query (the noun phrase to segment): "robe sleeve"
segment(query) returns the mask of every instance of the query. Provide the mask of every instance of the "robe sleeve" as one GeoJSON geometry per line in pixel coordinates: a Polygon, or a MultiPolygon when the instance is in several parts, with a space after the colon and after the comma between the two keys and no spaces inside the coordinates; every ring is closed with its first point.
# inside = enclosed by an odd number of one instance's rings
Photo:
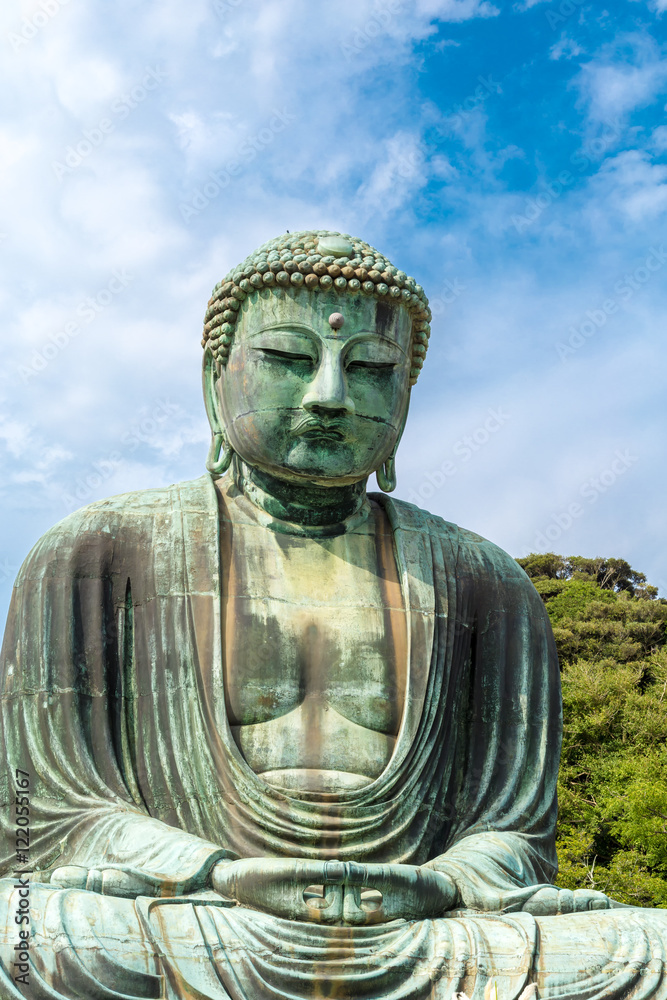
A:
{"type": "Polygon", "coordinates": [[[0,874],[16,870],[14,812],[16,768],[28,773],[30,800],[30,848],[27,869],[42,875],[64,864],[100,869],[116,866],[143,873],[157,886],[156,894],[177,894],[201,887],[215,861],[230,854],[223,847],[150,816],[129,768],[123,765],[128,743],[123,729],[122,650],[122,613],[126,597],[127,569],[119,539],[119,525],[107,514],[92,514],[92,506],[65,519],[39,541],[22,567],[14,589],[3,646],[0,673],[1,709],[0,727],[5,766],[0,793],[0,820],[4,832],[0,874]]]}
{"type": "Polygon", "coordinates": [[[495,545],[466,532],[457,563],[455,629],[459,636],[469,632],[469,668],[467,676],[467,707],[462,699],[462,718],[458,728],[455,776],[441,851],[428,865],[448,873],[457,883],[463,905],[474,909],[511,911],[519,908],[540,887],[551,884],[557,870],[554,833],[557,815],[556,789],[562,728],[561,694],[557,654],[548,615],[538,594],[518,563],[495,545]]]}

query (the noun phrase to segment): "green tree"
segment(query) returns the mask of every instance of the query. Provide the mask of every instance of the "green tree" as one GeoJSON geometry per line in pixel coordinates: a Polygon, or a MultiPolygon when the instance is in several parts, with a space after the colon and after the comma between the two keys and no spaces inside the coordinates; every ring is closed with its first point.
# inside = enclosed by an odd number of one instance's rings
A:
{"type": "Polygon", "coordinates": [[[542,597],[551,620],[560,657],[563,693],[564,735],[559,786],[559,820],[557,838],[559,861],[558,885],[571,888],[594,887],[623,902],[667,908],[667,602],[625,560],[546,554],[533,554],[518,560],[542,597]]]}

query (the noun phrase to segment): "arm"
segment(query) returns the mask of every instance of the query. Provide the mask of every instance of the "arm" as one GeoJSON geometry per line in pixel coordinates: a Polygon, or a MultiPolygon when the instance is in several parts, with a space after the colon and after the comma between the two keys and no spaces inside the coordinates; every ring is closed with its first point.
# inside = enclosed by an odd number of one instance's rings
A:
{"type": "Polygon", "coordinates": [[[65,864],[101,870],[118,866],[143,873],[157,893],[173,894],[201,887],[217,859],[236,856],[206,840],[150,816],[127,759],[128,751],[122,716],[122,620],[125,580],[113,570],[114,535],[92,532],[78,513],[57,526],[40,541],[22,567],[13,595],[2,652],[1,736],[8,771],[4,774],[0,820],[4,827],[2,872],[16,870],[13,833],[14,767],[30,773],[30,832],[29,871],[47,873],[65,864]]]}
{"type": "Polygon", "coordinates": [[[428,866],[452,875],[459,888],[460,905],[481,910],[518,909],[542,886],[550,885],[556,871],[554,832],[557,812],[556,785],[560,752],[561,716],[559,669],[550,624],[541,600],[521,568],[506,553],[476,536],[466,535],[456,577],[468,618],[460,626],[470,631],[470,662],[467,698],[457,736],[457,782],[447,812],[448,820],[428,866]]]}

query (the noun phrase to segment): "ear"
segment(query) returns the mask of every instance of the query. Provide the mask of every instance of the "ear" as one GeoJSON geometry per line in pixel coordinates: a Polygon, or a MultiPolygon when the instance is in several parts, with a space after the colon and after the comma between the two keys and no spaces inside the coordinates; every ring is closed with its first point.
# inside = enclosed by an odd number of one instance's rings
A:
{"type": "Polygon", "coordinates": [[[405,408],[396,442],[392,450],[392,455],[395,456],[401,441],[406,425],[408,417],[412,386],[408,386],[408,390],[406,394],[405,404],[405,408]]]}
{"type": "Polygon", "coordinates": [[[203,391],[206,410],[212,432],[212,436],[206,463],[207,470],[215,478],[224,474],[230,467],[234,453],[232,448],[225,439],[224,428],[219,392],[221,375],[218,365],[211,351],[207,348],[204,355],[203,372],[203,391]]]}
{"type": "Polygon", "coordinates": [[[204,353],[202,377],[204,401],[207,415],[213,435],[224,433],[224,422],[222,416],[218,386],[220,378],[220,372],[216,361],[208,345],[204,353]]]}
{"type": "Polygon", "coordinates": [[[411,392],[409,387],[406,394],[404,411],[396,441],[390,453],[379,468],[375,470],[376,480],[378,485],[383,492],[390,493],[395,489],[397,484],[395,462],[396,454],[406,425],[411,392]]]}

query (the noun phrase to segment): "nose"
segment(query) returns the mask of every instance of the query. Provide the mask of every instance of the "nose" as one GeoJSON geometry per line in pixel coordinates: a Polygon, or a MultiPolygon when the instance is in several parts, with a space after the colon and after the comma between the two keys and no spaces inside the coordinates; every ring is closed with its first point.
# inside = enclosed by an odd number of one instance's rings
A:
{"type": "Polygon", "coordinates": [[[310,414],[322,416],[343,416],[355,414],[355,405],[347,390],[347,385],[341,355],[326,352],[322,355],[318,368],[307,392],[303,398],[302,405],[310,414]]]}

